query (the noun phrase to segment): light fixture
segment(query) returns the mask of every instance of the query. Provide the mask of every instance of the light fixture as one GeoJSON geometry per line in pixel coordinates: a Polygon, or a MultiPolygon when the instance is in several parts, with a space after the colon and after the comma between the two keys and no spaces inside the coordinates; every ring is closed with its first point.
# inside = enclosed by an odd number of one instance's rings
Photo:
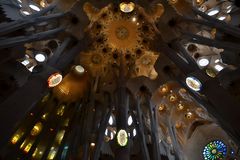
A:
{"type": "Polygon", "coordinates": [[[135,7],[135,4],[132,2],[126,3],[128,2],[124,2],[120,3],[119,7],[121,11],[125,13],[129,13],[133,11],[135,7]]]}
{"type": "Polygon", "coordinates": [[[90,143],[91,147],[95,147],[95,143],[91,143],[91,145],[90,143]]]}
{"type": "Polygon", "coordinates": [[[219,9],[218,8],[214,8],[214,9],[209,10],[207,14],[210,16],[213,16],[219,13],[219,9]]]}
{"type": "Polygon", "coordinates": [[[187,77],[186,79],[186,83],[189,88],[195,91],[200,91],[202,87],[202,83],[196,78],[191,76],[192,77],[187,77]]]}
{"type": "Polygon", "coordinates": [[[43,54],[43,53],[39,53],[35,55],[35,60],[39,62],[43,62],[46,61],[46,55],[43,54]]]}
{"type": "Polygon", "coordinates": [[[117,133],[117,141],[119,145],[123,147],[127,145],[128,141],[128,135],[126,131],[122,129],[118,131],[120,132],[117,133]]]}
{"type": "Polygon", "coordinates": [[[197,61],[198,65],[202,67],[206,67],[209,63],[209,59],[205,58],[199,58],[197,61]]]}
{"type": "Polygon", "coordinates": [[[137,18],[136,20],[136,17],[133,17],[132,20],[134,22],[136,22],[137,18]]]}
{"type": "Polygon", "coordinates": [[[81,65],[77,65],[76,67],[75,65],[75,70],[79,73],[84,73],[85,71],[85,70],[81,65]]]}
{"type": "Polygon", "coordinates": [[[40,11],[40,8],[37,6],[33,4],[30,4],[29,7],[35,11],[40,11]]]}
{"type": "Polygon", "coordinates": [[[54,87],[61,83],[61,82],[63,78],[61,74],[59,73],[55,73],[53,74],[48,78],[47,83],[48,81],[48,85],[51,89],[51,87],[54,87]]]}
{"type": "Polygon", "coordinates": [[[132,125],[133,121],[131,114],[128,118],[128,124],[129,126],[132,125]]]}
{"type": "Polygon", "coordinates": [[[217,64],[213,67],[219,72],[225,68],[221,65],[219,64],[218,64],[217,64]]]}

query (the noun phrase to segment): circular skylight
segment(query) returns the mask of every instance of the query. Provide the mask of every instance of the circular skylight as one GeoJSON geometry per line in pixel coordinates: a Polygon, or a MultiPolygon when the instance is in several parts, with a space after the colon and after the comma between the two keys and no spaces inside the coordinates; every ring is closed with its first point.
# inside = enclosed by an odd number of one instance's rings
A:
{"type": "Polygon", "coordinates": [[[198,60],[198,62],[199,66],[204,67],[208,65],[209,64],[209,60],[206,58],[202,58],[198,60]]]}
{"type": "Polygon", "coordinates": [[[128,135],[126,131],[122,129],[120,130],[119,131],[117,135],[117,141],[119,145],[123,147],[127,145],[128,141],[128,135]]]}
{"type": "Polygon", "coordinates": [[[29,7],[35,11],[40,11],[40,8],[37,6],[33,4],[30,4],[29,7]]]}
{"type": "Polygon", "coordinates": [[[189,88],[195,91],[200,91],[202,87],[202,84],[201,83],[197,78],[193,77],[187,77],[186,79],[186,83],[189,88]]]}
{"type": "Polygon", "coordinates": [[[129,13],[133,11],[135,7],[135,4],[132,2],[126,3],[128,2],[122,2],[122,4],[121,2],[119,6],[121,11],[125,13],[129,13]]]}
{"type": "Polygon", "coordinates": [[[39,53],[35,55],[35,60],[39,62],[44,62],[46,60],[46,56],[44,54],[40,53],[39,53]]]}
{"type": "Polygon", "coordinates": [[[54,87],[61,83],[61,82],[63,78],[61,74],[59,73],[54,73],[56,74],[52,74],[48,79],[48,86],[50,87],[54,87]]]}
{"type": "Polygon", "coordinates": [[[84,73],[85,69],[80,65],[76,65],[78,66],[75,66],[75,70],[79,73],[84,73]]]}

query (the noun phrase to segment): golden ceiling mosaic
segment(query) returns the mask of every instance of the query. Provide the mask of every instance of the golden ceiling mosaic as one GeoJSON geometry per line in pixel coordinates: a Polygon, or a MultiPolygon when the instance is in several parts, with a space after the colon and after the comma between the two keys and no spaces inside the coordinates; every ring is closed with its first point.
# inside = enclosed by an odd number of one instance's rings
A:
{"type": "Polygon", "coordinates": [[[164,11],[163,5],[159,4],[152,8],[151,13],[146,12],[141,6],[135,5],[133,11],[129,13],[125,13],[121,11],[118,7],[111,4],[101,9],[96,8],[88,2],[84,4],[84,10],[88,17],[90,22],[86,30],[93,40],[91,49],[85,52],[80,53],[80,64],[87,68],[90,73],[93,77],[107,75],[112,74],[109,72],[113,72],[114,68],[120,68],[120,62],[124,66],[126,73],[132,77],[145,76],[154,79],[157,77],[157,73],[154,68],[154,65],[160,54],[155,52],[150,49],[150,44],[154,39],[155,35],[159,33],[156,26],[155,27],[155,22],[160,18],[164,11]]]}

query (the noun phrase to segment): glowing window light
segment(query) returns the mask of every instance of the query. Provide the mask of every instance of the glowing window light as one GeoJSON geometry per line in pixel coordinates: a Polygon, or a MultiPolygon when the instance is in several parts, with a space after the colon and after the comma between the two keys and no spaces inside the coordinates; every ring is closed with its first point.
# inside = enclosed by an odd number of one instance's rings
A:
{"type": "Polygon", "coordinates": [[[117,141],[119,145],[123,147],[127,145],[128,141],[128,135],[126,131],[124,130],[119,130],[118,134],[117,135],[117,141]]]}
{"type": "Polygon", "coordinates": [[[135,137],[137,133],[136,129],[134,127],[133,132],[133,137],[135,137]]]}
{"type": "Polygon", "coordinates": [[[40,8],[38,6],[31,4],[28,6],[35,11],[40,11],[40,8]]]}
{"type": "Polygon", "coordinates": [[[218,64],[217,64],[213,67],[219,72],[225,68],[221,65],[219,64],[218,64]]]}
{"type": "Polygon", "coordinates": [[[13,136],[11,140],[12,145],[13,144],[16,144],[19,140],[21,137],[19,134],[17,134],[13,136]]]}
{"type": "Polygon", "coordinates": [[[205,67],[209,64],[209,60],[206,58],[201,58],[197,61],[199,65],[199,66],[204,67],[205,67]]]}
{"type": "Polygon", "coordinates": [[[39,53],[35,55],[35,60],[39,62],[43,62],[46,61],[46,56],[44,54],[40,53],[39,53]]]}
{"type": "Polygon", "coordinates": [[[232,10],[232,8],[231,8],[227,10],[227,13],[230,13],[232,10]]]}
{"type": "Polygon", "coordinates": [[[54,87],[60,84],[63,78],[61,74],[59,73],[55,73],[53,74],[48,78],[47,83],[48,81],[48,86],[50,87],[54,87]]]}
{"type": "Polygon", "coordinates": [[[91,147],[95,147],[95,143],[91,143],[90,145],[91,147]]]}
{"type": "Polygon", "coordinates": [[[224,15],[217,18],[222,21],[226,19],[226,16],[224,15]]]}
{"type": "Polygon", "coordinates": [[[57,144],[59,144],[60,145],[62,141],[62,139],[63,139],[65,134],[65,130],[62,130],[58,132],[56,136],[56,140],[57,144]]]}
{"type": "Polygon", "coordinates": [[[85,70],[81,65],[77,65],[76,67],[75,65],[75,70],[79,73],[84,73],[85,71],[85,70]]]}
{"type": "Polygon", "coordinates": [[[33,66],[27,69],[31,72],[33,72],[33,70],[35,66],[33,66]]]}
{"type": "Polygon", "coordinates": [[[41,159],[41,158],[43,155],[43,150],[42,150],[37,147],[32,155],[32,157],[37,159],[41,159]]]}
{"type": "Polygon", "coordinates": [[[37,136],[41,131],[43,127],[42,123],[40,122],[36,123],[35,125],[31,131],[31,135],[33,136],[37,136]]]}
{"type": "Polygon", "coordinates": [[[213,16],[219,13],[219,9],[214,9],[212,10],[207,13],[209,16],[213,16]]]}
{"type": "Polygon", "coordinates": [[[131,114],[128,118],[128,125],[131,126],[133,122],[133,120],[131,114]]]}
{"type": "Polygon", "coordinates": [[[111,115],[108,122],[110,125],[113,125],[113,117],[111,115]]]}
{"type": "Polygon", "coordinates": [[[57,152],[55,148],[56,147],[51,147],[50,151],[48,155],[47,159],[52,160],[55,158],[57,152]]]}
{"type": "Polygon", "coordinates": [[[26,147],[24,148],[24,152],[28,153],[32,146],[32,143],[28,143],[26,147]]]}
{"type": "Polygon", "coordinates": [[[125,13],[129,13],[133,11],[135,7],[135,4],[132,2],[126,3],[128,2],[122,2],[122,4],[121,2],[119,6],[121,11],[125,13]]]}
{"type": "Polygon", "coordinates": [[[57,110],[57,115],[59,116],[63,116],[65,108],[65,105],[61,105],[57,110]]]}
{"type": "Polygon", "coordinates": [[[24,10],[20,12],[22,13],[22,14],[26,16],[31,14],[30,13],[30,12],[24,10]]]}
{"type": "Polygon", "coordinates": [[[186,83],[189,88],[195,91],[200,91],[202,87],[202,84],[201,83],[197,78],[193,77],[187,77],[186,79],[186,83]]]}
{"type": "Polygon", "coordinates": [[[220,59],[217,59],[213,62],[218,63],[220,62],[220,59]]]}
{"type": "Polygon", "coordinates": [[[24,149],[22,150],[26,153],[28,153],[32,146],[32,144],[33,142],[28,139],[27,139],[21,144],[20,149],[24,149]]]}
{"type": "Polygon", "coordinates": [[[114,136],[113,132],[111,132],[110,135],[111,140],[113,140],[114,136]]]}
{"type": "Polygon", "coordinates": [[[108,136],[108,129],[105,130],[105,135],[108,136]]]}
{"type": "Polygon", "coordinates": [[[16,0],[20,3],[22,3],[22,1],[20,0],[16,0]]]}
{"type": "Polygon", "coordinates": [[[27,60],[22,61],[21,63],[25,66],[26,66],[30,63],[29,60],[25,59],[27,60]]]}
{"type": "Polygon", "coordinates": [[[230,13],[232,10],[232,3],[228,1],[226,1],[222,3],[221,8],[223,11],[223,12],[230,13]]]}
{"type": "Polygon", "coordinates": [[[227,154],[227,147],[222,141],[216,140],[214,141],[213,141],[209,143],[205,146],[202,155],[203,153],[204,160],[214,160],[225,159],[227,154]]]}

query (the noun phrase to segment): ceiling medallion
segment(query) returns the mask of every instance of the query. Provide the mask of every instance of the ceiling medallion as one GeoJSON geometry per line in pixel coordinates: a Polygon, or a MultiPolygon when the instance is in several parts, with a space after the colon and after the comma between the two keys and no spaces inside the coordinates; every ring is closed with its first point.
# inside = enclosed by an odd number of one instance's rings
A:
{"type": "Polygon", "coordinates": [[[120,132],[117,133],[117,141],[119,145],[123,147],[127,145],[128,141],[128,135],[126,131],[122,129],[118,131],[120,132]]]}
{"type": "Polygon", "coordinates": [[[80,64],[88,71],[93,75],[95,76],[100,75],[104,75],[105,73],[105,71],[104,71],[108,63],[106,58],[104,58],[102,54],[96,53],[96,51],[92,51],[88,52],[82,52],[80,58],[80,64]]]}
{"type": "Polygon", "coordinates": [[[127,28],[123,26],[121,26],[117,28],[115,32],[117,38],[121,40],[127,39],[129,36],[129,32],[127,28]]]}
{"type": "Polygon", "coordinates": [[[135,63],[137,70],[137,76],[145,76],[150,78],[151,79],[155,79],[157,76],[158,75],[154,67],[154,65],[158,57],[159,56],[154,53],[149,51],[148,52],[146,51],[144,55],[143,55],[138,59],[137,59],[135,63]]]}
{"type": "Polygon", "coordinates": [[[159,53],[154,52],[150,50],[150,42],[155,38],[156,29],[155,23],[159,17],[160,18],[164,11],[164,7],[160,4],[155,4],[157,5],[152,8],[153,12],[151,14],[146,12],[141,6],[130,3],[123,3],[119,5],[126,10],[123,11],[129,12],[134,10],[134,14],[130,16],[129,14],[124,14],[119,10],[114,7],[114,5],[110,4],[100,9],[97,9],[89,3],[84,3],[84,9],[90,21],[90,23],[87,29],[92,39],[94,40],[92,49],[85,53],[80,53],[80,64],[84,66],[91,74],[93,76],[100,75],[103,77],[106,75],[112,74],[113,70],[113,66],[120,66],[120,59],[121,55],[122,55],[125,66],[130,73],[130,77],[134,77],[143,76],[148,77],[155,80],[158,74],[154,68],[154,65],[159,55],[159,53]],[[142,18],[139,18],[139,15],[142,15],[142,18]]]}
{"type": "Polygon", "coordinates": [[[127,50],[132,51],[138,46],[138,43],[141,39],[139,30],[139,26],[135,23],[133,23],[129,20],[122,19],[118,20],[114,20],[110,21],[109,22],[103,30],[104,35],[106,35],[107,43],[111,48],[116,49],[123,52],[126,52],[127,50]]]}
{"type": "Polygon", "coordinates": [[[123,2],[119,4],[119,7],[121,11],[125,13],[129,13],[133,11],[135,7],[135,4],[132,2],[126,3],[128,2],[123,2]]]}

